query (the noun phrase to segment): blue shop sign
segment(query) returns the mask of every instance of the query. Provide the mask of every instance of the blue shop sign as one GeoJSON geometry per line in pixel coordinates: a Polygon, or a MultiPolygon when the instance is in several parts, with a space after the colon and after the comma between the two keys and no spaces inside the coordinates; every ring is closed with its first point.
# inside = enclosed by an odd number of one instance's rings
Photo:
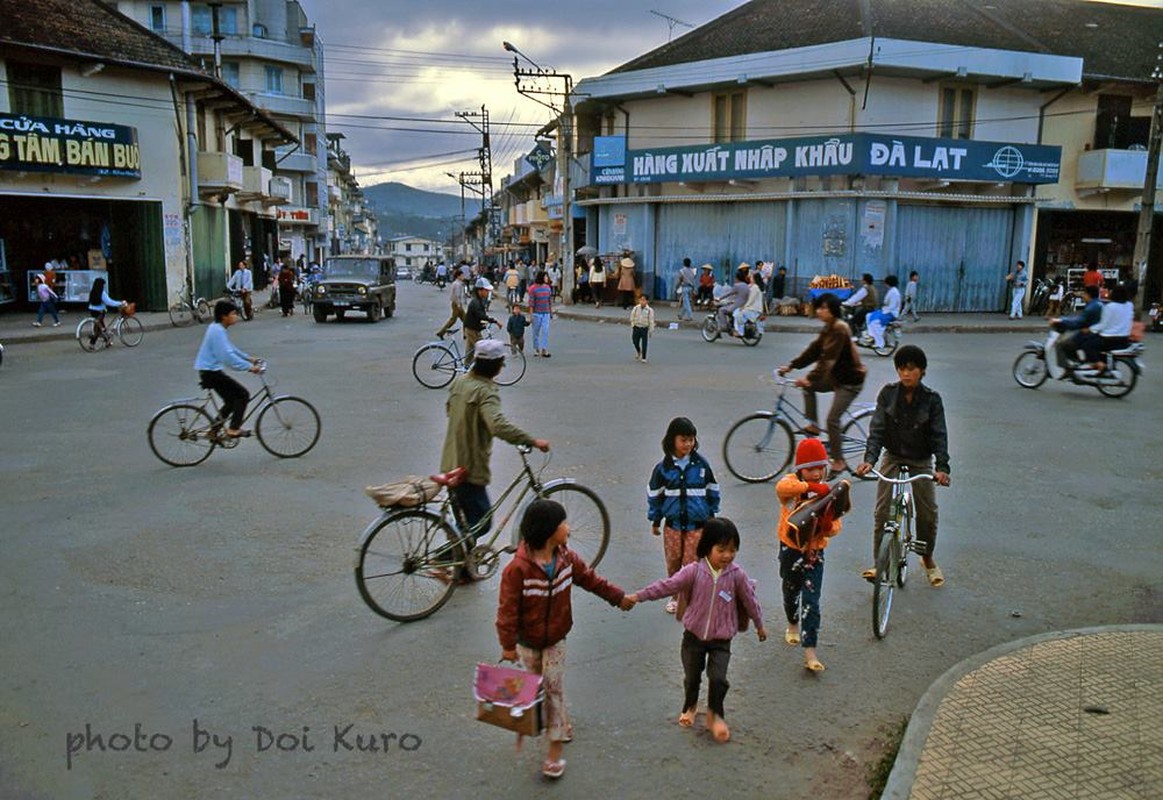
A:
{"type": "Polygon", "coordinates": [[[9,170],[141,178],[140,154],[136,128],[108,123],[37,117],[0,113],[0,170],[9,170]]]}
{"type": "Polygon", "coordinates": [[[829,175],[877,175],[955,180],[1003,181],[1037,184],[1058,182],[1062,148],[1054,146],[859,133],[845,135],[730,143],[710,146],[689,146],[628,151],[622,165],[597,163],[596,153],[592,178],[593,184],[715,181],[829,175]]]}

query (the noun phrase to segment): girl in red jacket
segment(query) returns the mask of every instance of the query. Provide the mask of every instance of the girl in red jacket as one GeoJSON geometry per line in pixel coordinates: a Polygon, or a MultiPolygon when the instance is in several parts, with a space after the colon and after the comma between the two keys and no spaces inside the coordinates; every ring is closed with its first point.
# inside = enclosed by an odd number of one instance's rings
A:
{"type": "Polygon", "coordinates": [[[577,585],[626,610],[634,606],[621,589],[597,575],[580,556],[568,549],[569,527],[564,508],[557,501],[538,499],[531,503],[520,523],[521,542],[514,558],[505,568],[502,575],[496,625],[504,661],[516,661],[518,654],[527,669],[542,676],[545,695],[546,729],[549,750],[541,772],[548,778],[559,778],[564,774],[563,744],[573,739],[564,696],[565,638],[572,626],[571,585],[577,585]]]}

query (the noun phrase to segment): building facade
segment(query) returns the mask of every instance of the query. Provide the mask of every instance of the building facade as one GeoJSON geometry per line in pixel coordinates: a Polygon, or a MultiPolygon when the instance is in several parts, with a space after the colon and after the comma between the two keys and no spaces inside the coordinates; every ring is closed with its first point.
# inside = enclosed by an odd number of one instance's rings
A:
{"type": "Polygon", "coordinates": [[[404,266],[416,269],[422,268],[427,264],[435,264],[443,258],[444,252],[443,245],[439,242],[415,236],[398,236],[388,240],[389,254],[393,256],[397,266],[404,266]]]}
{"type": "Polygon", "coordinates": [[[136,302],[144,310],[164,310],[189,282],[204,296],[220,295],[229,270],[227,216],[231,212],[272,215],[277,198],[261,160],[275,146],[295,141],[288,131],[177,48],[131,22],[105,4],[91,0],[48,0],[33,6],[13,0],[0,0],[0,65],[7,91],[0,93],[0,287],[0,299],[27,303],[31,280],[50,259],[66,265],[57,271],[58,288],[66,302],[83,302],[95,277],[107,277],[111,296],[136,302]]]}
{"type": "Polygon", "coordinates": [[[576,151],[584,156],[573,184],[588,187],[575,202],[587,212],[587,243],[602,252],[633,251],[647,292],[670,296],[681,259],[712,263],[723,280],[738,262],[772,261],[787,267],[792,287],[804,288],[813,275],[922,274],[922,308],[946,311],[992,311],[1004,308],[1007,272],[1018,258],[1041,268],[1039,253],[1076,261],[1094,253],[1041,243],[1049,224],[1060,239],[1074,224],[1050,214],[1087,212],[1096,205],[1126,214],[1133,240],[1134,175],[1118,195],[1109,174],[1101,196],[1090,192],[1102,103],[1141,118],[1154,88],[1148,81],[1161,11],[1066,0],[1019,0],[990,6],[879,0],[754,0],[680,38],[577,87],[576,151]],[[1124,99],[1100,100],[1105,91],[1124,99]]]}
{"type": "Polygon", "coordinates": [[[328,253],[332,237],[327,189],[327,150],[324,126],[325,95],[323,45],[298,1],[289,0],[224,0],[215,4],[185,0],[117,0],[118,9],[220,73],[220,77],[294,134],[297,141],[271,151],[262,167],[270,170],[280,192],[290,196],[275,212],[273,226],[263,217],[234,217],[229,222],[236,240],[249,243],[250,251],[271,262],[274,254],[295,260],[302,254],[310,261],[328,253]],[[215,9],[217,5],[217,32],[215,36],[215,9]]]}

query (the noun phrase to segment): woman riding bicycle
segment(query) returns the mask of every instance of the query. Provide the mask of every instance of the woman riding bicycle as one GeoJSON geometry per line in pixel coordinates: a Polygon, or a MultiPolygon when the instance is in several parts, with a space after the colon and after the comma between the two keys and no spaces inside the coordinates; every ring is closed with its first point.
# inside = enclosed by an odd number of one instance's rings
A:
{"type": "Polygon", "coordinates": [[[813,304],[817,318],[825,324],[818,336],[799,356],[777,370],[780,375],[815,363],[817,367],[805,377],[796,379],[795,384],[803,388],[805,413],[810,424],[804,427],[805,433],[819,435],[816,399],[816,392],[833,392],[834,396],[826,422],[830,457],[829,466],[833,474],[849,468],[842,455],[841,417],[862,390],[866,372],[852,343],[850,328],[840,319],[841,303],[835,295],[828,293],[817,297],[813,304]]]}
{"type": "Polygon", "coordinates": [[[227,363],[236,370],[247,370],[253,373],[260,372],[260,359],[247,355],[232,344],[226,330],[240,320],[237,306],[229,300],[220,300],[215,305],[214,312],[215,322],[209,325],[193,365],[199,372],[201,387],[215,391],[221,398],[223,403],[221,413],[223,418],[230,416],[226,436],[233,438],[249,436],[251,432],[240,429],[250,397],[247,389],[224,372],[224,367],[227,363]]]}
{"type": "Polygon", "coordinates": [[[88,308],[91,317],[95,319],[93,334],[90,338],[90,345],[94,344],[98,336],[105,336],[105,317],[107,308],[120,309],[125,303],[111,298],[106,291],[106,283],[105,278],[99,277],[94,280],[88,299],[88,308]]]}

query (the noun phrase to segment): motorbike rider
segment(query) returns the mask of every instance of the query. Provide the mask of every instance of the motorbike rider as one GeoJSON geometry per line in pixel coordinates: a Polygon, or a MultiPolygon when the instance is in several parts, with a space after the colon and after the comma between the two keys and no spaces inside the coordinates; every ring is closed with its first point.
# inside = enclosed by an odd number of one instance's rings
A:
{"type": "Polygon", "coordinates": [[[863,273],[862,278],[862,285],[848,298],[842,302],[843,306],[852,309],[852,327],[853,335],[860,335],[867,315],[878,307],[878,297],[873,276],[869,273],[863,273]]]}
{"type": "Polygon", "coordinates": [[[1077,339],[1076,346],[1085,352],[1086,360],[1093,369],[1101,371],[1106,369],[1103,354],[1109,351],[1123,349],[1129,346],[1134,314],[1133,303],[1129,302],[1129,298],[1126,286],[1120,283],[1111,290],[1109,302],[1102,306],[1100,321],[1089,326],[1089,332],[1080,335],[1077,339]]]}
{"type": "Polygon", "coordinates": [[[730,293],[722,298],[717,314],[717,321],[720,329],[727,332],[732,336],[736,335],[733,324],[734,310],[743,308],[746,304],[750,290],[750,285],[748,281],[748,275],[750,271],[750,265],[743,261],[738,267],[735,274],[735,281],[730,293]]]}
{"type": "Polygon", "coordinates": [[[1098,286],[1092,284],[1084,287],[1084,294],[1089,299],[1080,313],[1061,318],[1050,319],[1051,328],[1064,333],[1055,344],[1057,365],[1050,365],[1051,376],[1057,379],[1066,375],[1062,365],[1074,360],[1074,354],[1078,347],[1078,332],[1088,332],[1091,326],[1097,324],[1102,316],[1103,306],[1099,298],[1100,290],[1098,286]]]}
{"type": "Polygon", "coordinates": [[[884,333],[888,326],[897,319],[901,312],[902,297],[898,287],[898,278],[894,275],[889,275],[883,280],[887,287],[882,308],[869,314],[867,318],[868,333],[872,336],[875,346],[879,348],[884,347],[884,333]]]}

